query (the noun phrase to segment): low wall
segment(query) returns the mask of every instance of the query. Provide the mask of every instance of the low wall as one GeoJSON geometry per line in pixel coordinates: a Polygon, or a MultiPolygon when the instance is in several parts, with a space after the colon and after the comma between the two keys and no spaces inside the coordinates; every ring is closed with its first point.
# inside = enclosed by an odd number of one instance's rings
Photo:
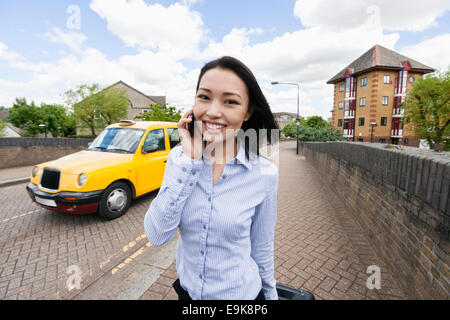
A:
{"type": "Polygon", "coordinates": [[[90,139],[64,138],[0,138],[0,168],[8,168],[20,166],[34,165],[40,163],[56,159],[69,154],[86,149],[89,142],[94,140],[90,139]]]}
{"type": "Polygon", "coordinates": [[[449,191],[450,177],[450,152],[436,152],[408,147],[400,149],[386,149],[380,144],[347,142],[301,143],[299,148],[301,153],[320,173],[322,177],[348,206],[357,220],[364,229],[378,255],[387,263],[407,294],[413,299],[449,299],[449,285],[450,217],[449,213],[450,203],[449,191]]]}

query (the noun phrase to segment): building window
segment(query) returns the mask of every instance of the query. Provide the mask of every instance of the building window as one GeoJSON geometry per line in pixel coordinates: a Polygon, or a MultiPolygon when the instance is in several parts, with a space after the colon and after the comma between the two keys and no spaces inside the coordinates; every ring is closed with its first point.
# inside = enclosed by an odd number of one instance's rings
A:
{"type": "Polygon", "coordinates": [[[408,138],[404,138],[406,139],[403,139],[405,145],[407,145],[409,143],[408,138]]]}
{"type": "Polygon", "coordinates": [[[382,105],[388,105],[388,101],[389,99],[388,98],[390,97],[386,96],[383,96],[382,99],[382,105]]]}
{"type": "Polygon", "coordinates": [[[337,123],[338,127],[340,127],[342,126],[342,119],[338,119],[338,125],[337,123]]]}
{"type": "Polygon", "coordinates": [[[411,76],[409,79],[410,84],[411,83],[414,82],[414,77],[411,76]]]}
{"type": "Polygon", "coordinates": [[[344,91],[344,84],[340,84],[339,86],[339,90],[340,92],[344,91]]]}
{"type": "Polygon", "coordinates": [[[338,103],[338,109],[343,109],[343,102],[342,101],[338,103]]]}
{"type": "Polygon", "coordinates": [[[381,120],[380,125],[382,126],[386,126],[387,124],[387,117],[381,117],[381,120]]]}
{"type": "Polygon", "coordinates": [[[379,139],[379,143],[386,143],[386,140],[384,139],[379,139]]]}
{"type": "Polygon", "coordinates": [[[149,109],[143,109],[142,113],[146,113],[149,112],[149,109]]]}
{"type": "Polygon", "coordinates": [[[366,104],[366,98],[364,97],[365,98],[360,98],[360,106],[365,106],[366,104]]]}
{"type": "Polygon", "coordinates": [[[360,126],[364,126],[364,119],[366,118],[362,117],[360,118],[359,119],[358,125],[360,126]]]}
{"type": "Polygon", "coordinates": [[[358,140],[359,142],[363,142],[363,138],[358,138],[358,140]]]}
{"type": "Polygon", "coordinates": [[[365,78],[361,78],[361,82],[360,86],[363,87],[367,85],[367,77],[363,77],[365,78]]]}
{"type": "Polygon", "coordinates": [[[410,121],[410,117],[407,117],[406,119],[406,123],[409,123],[410,121]]]}
{"type": "Polygon", "coordinates": [[[390,84],[390,75],[384,75],[384,84],[390,84]]]}

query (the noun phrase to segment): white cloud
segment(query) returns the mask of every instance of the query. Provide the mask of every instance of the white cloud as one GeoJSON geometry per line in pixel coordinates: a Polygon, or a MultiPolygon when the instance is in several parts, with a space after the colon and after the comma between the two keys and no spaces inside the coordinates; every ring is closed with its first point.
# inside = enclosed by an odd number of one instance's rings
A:
{"type": "Polygon", "coordinates": [[[100,51],[94,48],[87,48],[76,53],[68,54],[51,63],[34,63],[25,59],[10,62],[10,67],[23,70],[32,71],[32,79],[26,82],[16,81],[9,81],[0,77],[0,105],[11,106],[16,97],[26,96],[29,101],[33,100],[37,103],[45,102],[62,103],[61,93],[82,84],[98,83],[102,86],[108,86],[120,79],[148,95],[167,95],[169,103],[185,108],[192,105],[195,87],[195,83],[199,70],[189,72],[181,63],[168,58],[164,55],[145,50],[136,55],[123,56],[115,60],[110,60],[100,51]]]}
{"type": "Polygon", "coordinates": [[[328,27],[341,29],[357,27],[370,21],[372,23],[380,23],[385,30],[406,31],[421,31],[425,29],[436,25],[436,19],[450,9],[450,2],[447,0],[398,0],[394,1],[390,0],[343,0],[339,1],[329,0],[297,0],[294,9],[294,15],[299,18],[305,27],[328,27]]]}
{"type": "Polygon", "coordinates": [[[446,33],[423,41],[414,45],[410,45],[403,48],[400,52],[406,56],[425,64],[433,68],[445,71],[450,67],[450,33],[446,33]]]}
{"type": "Polygon", "coordinates": [[[133,47],[148,48],[154,50],[158,50],[167,55],[178,59],[191,56],[197,52],[198,46],[205,37],[205,33],[203,29],[203,23],[199,13],[192,10],[189,5],[189,0],[187,4],[175,3],[167,7],[157,4],[147,4],[142,0],[135,0],[131,1],[121,0],[93,0],[89,7],[96,12],[100,17],[106,20],[108,29],[128,46],[133,47]]]}
{"type": "Polygon", "coordinates": [[[379,44],[392,49],[399,38],[399,34],[395,33],[385,34],[380,25],[369,22],[357,27],[340,31],[321,27],[314,27],[287,33],[270,41],[250,45],[250,38],[253,33],[244,28],[231,30],[220,42],[211,42],[207,48],[202,52],[201,57],[206,60],[213,59],[223,55],[235,56],[249,66],[267,93],[273,110],[282,111],[296,112],[296,93],[287,87],[277,86],[277,89],[269,87],[271,81],[294,82],[301,82],[301,95],[300,100],[303,105],[300,112],[306,115],[318,114],[325,118],[329,116],[332,102],[327,98],[333,94],[333,87],[325,83],[343,68],[376,44],[379,44]],[[273,90],[283,90],[277,94],[272,94],[273,90]],[[352,46],[347,45],[348,39],[352,39],[352,46]]]}
{"type": "Polygon", "coordinates": [[[54,27],[52,30],[42,35],[50,41],[50,42],[63,44],[67,46],[72,50],[77,51],[81,49],[83,42],[88,38],[84,34],[77,32],[71,32],[73,31],[65,32],[57,27],[54,27]]]}
{"type": "MultiPolygon", "coordinates": [[[[74,32],[64,32],[56,27],[46,34],[47,40],[67,45],[71,50],[59,50],[60,58],[52,63],[37,62],[32,63],[0,42],[0,59],[6,61],[11,67],[30,71],[33,79],[24,83],[0,79],[0,105],[10,106],[15,96],[26,96],[37,101],[58,102],[59,94],[80,84],[97,82],[105,86],[121,80],[149,95],[166,95],[168,103],[185,110],[192,107],[199,69],[189,70],[184,63],[184,59],[204,62],[226,55],[234,56],[248,65],[257,78],[274,112],[296,112],[296,88],[288,86],[270,86],[271,81],[299,81],[301,86],[300,95],[300,116],[320,115],[325,119],[330,116],[333,96],[333,87],[325,82],[374,45],[379,44],[393,50],[399,38],[399,33],[390,33],[385,30],[418,30],[432,26],[436,19],[445,9],[443,2],[429,0],[434,4],[426,7],[414,2],[405,9],[401,9],[401,5],[392,1],[357,2],[348,0],[326,2],[321,0],[309,2],[297,1],[294,13],[307,28],[283,34],[267,42],[252,44],[252,36],[264,33],[260,28],[234,28],[220,40],[213,39],[212,34],[204,26],[200,14],[191,8],[199,1],[187,0],[165,7],[159,4],[148,4],[142,0],[92,0],[90,8],[106,21],[107,28],[126,45],[139,49],[137,54],[122,56],[116,59],[109,59],[98,49],[85,47],[86,35],[74,32]],[[371,7],[372,2],[379,7],[371,7]],[[420,9],[423,15],[416,13],[420,9]],[[387,12],[389,7],[393,13],[387,12]]],[[[404,48],[399,52],[433,67],[448,66],[450,35],[446,34],[404,48]]]]}
{"type": "Polygon", "coordinates": [[[0,60],[3,60],[10,63],[20,61],[22,61],[26,59],[21,55],[13,51],[9,50],[7,45],[1,42],[0,43],[0,60]]]}

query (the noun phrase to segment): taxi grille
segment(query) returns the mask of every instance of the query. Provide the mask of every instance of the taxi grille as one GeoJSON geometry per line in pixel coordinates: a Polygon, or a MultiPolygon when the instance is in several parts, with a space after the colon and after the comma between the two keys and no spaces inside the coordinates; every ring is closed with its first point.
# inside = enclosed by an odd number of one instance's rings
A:
{"type": "Polygon", "coordinates": [[[52,190],[58,190],[59,188],[60,176],[61,174],[59,170],[51,168],[44,168],[41,180],[41,186],[44,188],[52,190]]]}

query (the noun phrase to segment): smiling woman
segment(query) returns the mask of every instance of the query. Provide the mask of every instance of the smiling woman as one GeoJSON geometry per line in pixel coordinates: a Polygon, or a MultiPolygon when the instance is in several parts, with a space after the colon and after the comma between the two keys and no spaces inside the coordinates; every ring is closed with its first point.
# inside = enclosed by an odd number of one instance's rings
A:
{"type": "Polygon", "coordinates": [[[267,129],[267,140],[271,142],[271,130],[279,131],[271,110],[253,74],[243,63],[233,57],[223,57],[206,64],[201,70],[198,81],[194,106],[177,122],[181,143],[170,152],[162,184],[157,196],[152,202],[145,216],[144,223],[146,233],[152,245],[159,246],[171,240],[179,226],[180,230],[177,255],[177,279],[173,285],[180,299],[245,299],[249,300],[278,299],[274,274],[273,245],[277,206],[278,169],[271,161],[259,155],[259,139],[254,147],[238,134],[252,130],[267,129]],[[195,135],[191,136],[186,125],[192,122],[191,114],[195,115],[195,135]]]}

